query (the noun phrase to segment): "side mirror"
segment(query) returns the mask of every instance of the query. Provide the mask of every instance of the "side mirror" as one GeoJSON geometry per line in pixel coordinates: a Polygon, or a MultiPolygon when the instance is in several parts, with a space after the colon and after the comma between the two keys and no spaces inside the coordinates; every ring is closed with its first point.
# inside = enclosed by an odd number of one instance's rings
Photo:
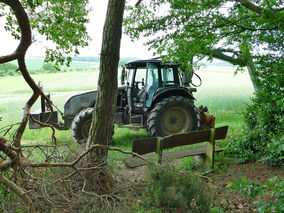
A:
{"type": "Polygon", "coordinates": [[[126,72],[124,67],[122,68],[121,79],[121,85],[124,85],[124,83],[126,72]]]}
{"type": "Polygon", "coordinates": [[[142,85],[143,87],[145,83],[144,82],[144,78],[142,78],[142,85]]]}

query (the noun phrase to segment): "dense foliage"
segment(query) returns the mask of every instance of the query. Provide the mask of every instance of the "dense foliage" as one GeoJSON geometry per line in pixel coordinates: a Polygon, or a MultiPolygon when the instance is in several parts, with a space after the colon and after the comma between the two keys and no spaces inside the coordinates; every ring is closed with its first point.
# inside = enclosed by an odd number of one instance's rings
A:
{"type": "Polygon", "coordinates": [[[284,96],[284,80],[283,69],[284,60],[283,58],[279,59],[275,59],[274,63],[267,63],[264,61],[260,64],[262,66],[257,74],[257,83],[259,90],[252,99],[252,103],[247,107],[244,113],[244,118],[246,125],[243,133],[229,143],[227,151],[238,156],[240,162],[243,162],[251,160],[260,160],[268,163],[274,166],[284,166],[284,96]]]}
{"type": "Polygon", "coordinates": [[[208,55],[210,60],[213,56],[230,62],[241,67],[250,65],[250,74],[257,90],[251,104],[247,108],[244,114],[246,126],[243,134],[229,145],[229,151],[240,157],[240,161],[262,159],[274,165],[281,165],[283,161],[283,150],[272,150],[283,141],[284,129],[284,73],[284,6],[282,0],[223,0],[219,1],[205,0],[201,1],[195,0],[172,0],[156,1],[144,1],[136,7],[128,7],[130,12],[125,21],[126,33],[134,39],[138,39],[141,35],[149,38],[147,45],[157,53],[167,55],[167,59],[177,60],[186,67],[193,57],[196,62],[208,55]]]}
{"type": "MultiPolygon", "coordinates": [[[[247,1],[237,0],[233,1],[229,0],[214,1],[210,0],[166,0],[162,1],[151,1],[151,3],[144,1],[136,7],[128,7],[131,13],[125,20],[126,32],[134,39],[144,36],[149,38],[147,45],[158,54],[166,54],[184,63],[190,61],[193,56],[199,59],[204,57],[209,54],[215,48],[235,48],[243,51],[243,58],[247,53],[245,49],[248,46],[255,51],[266,50],[270,50],[283,53],[283,41],[284,37],[283,30],[284,25],[283,10],[281,10],[281,0],[270,1],[262,0],[254,0],[250,2],[257,4],[259,12],[246,7],[242,3],[247,1]]],[[[263,54],[263,52],[254,52],[258,54],[263,54]]]]}

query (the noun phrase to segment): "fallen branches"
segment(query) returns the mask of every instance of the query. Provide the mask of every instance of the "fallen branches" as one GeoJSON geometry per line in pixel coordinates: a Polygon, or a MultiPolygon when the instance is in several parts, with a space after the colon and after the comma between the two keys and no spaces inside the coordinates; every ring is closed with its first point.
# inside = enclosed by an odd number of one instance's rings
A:
{"type": "Polygon", "coordinates": [[[6,155],[13,161],[15,161],[18,157],[18,153],[12,150],[11,148],[11,144],[8,143],[7,139],[1,136],[0,137],[0,151],[1,151],[6,155]]]}
{"type": "Polygon", "coordinates": [[[36,123],[43,127],[48,127],[52,129],[52,134],[51,138],[52,136],[52,141],[54,145],[57,145],[55,134],[55,129],[52,125],[45,123],[43,123],[33,118],[33,116],[29,113],[28,117],[35,123],[36,123]]]}
{"type": "Polygon", "coordinates": [[[36,211],[33,202],[23,189],[15,184],[15,183],[6,178],[1,172],[0,174],[0,179],[4,184],[7,187],[21,198],[28,208],[28,210],[32,213],[36,213],[36,211]]]}
{"type": "MultiPolygon", "coordinates": [[[[119,148],[96,144],[85,150],[81,147],[71,149],[68,144],[62,145],[29,145],[16,147],[6,139],[0,136],[0,151],[6,155],[6,160],[0,164],[0,171],[5,171],[2,169],[10,168],[15,169],[11,179],[8,188],[20,198],[22,199],[25,205],[31,209],[30,202],[32,196],[34,203],[34,207],[39,209],[54,208],[59,211],[65,210],[69,208],[71,211],[77,208],[76,205],[83,205],[80,203],[84,202],[80,197],[82,193],[86,196],[94,197],[91,205],[100,205],[109,208],[120,200],[118,194],[124,187],[113,188],[112,190],[104,190],[100,191],[100,187],[105,187],[104,183],[105,179],[94,180],[94,190],[91,190],[86,186],[88,175],[92,173],[94,178],[98,178],[101,171],[109,170],[107,164],[103,163],[95,166],[85,159],[88,154],[96,149],[106,149],[136,156],[144,160],[147,160],[139,155],[130,151],[123,150],[119,148]],[[18,158],[19,153],[23,153],[24,158],[18,158]],[[16,161],[11,160],[10,157],[16,159],[16,161]],[[40,162],[38,160],[39,156],[42,158],[40,162]],[[26,195],[24,191],[30,191],[26,195]],[[78,154],[78,148],[81,150],[78,154]]],[[[9,183],[6,181],[5,186],[9,183]]],[[[118,180],[122,181],[120,177],[118,180]]],[[[1,178],[5,178],[3,175],[1,178]]],[[[14,202],[19,202],[15,200],[14,202]]]]}

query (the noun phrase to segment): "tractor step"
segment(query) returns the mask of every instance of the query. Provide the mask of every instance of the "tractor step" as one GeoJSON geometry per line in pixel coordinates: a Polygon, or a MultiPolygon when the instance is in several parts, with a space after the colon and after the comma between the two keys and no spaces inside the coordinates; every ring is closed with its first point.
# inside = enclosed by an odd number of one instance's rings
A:
{"type": "Polygon", "coordinates": [[[130,115],[130,124],[141,124],[139,125],[143,126],[143,115],[142,114],[140,115],[130,115]]]}
{"type": "Polygon", "coordinates": [[[140,130],[142,127],[143,126],[131,126],[119,125],[119,128],[125,128],[136,131],[140,130]]]}

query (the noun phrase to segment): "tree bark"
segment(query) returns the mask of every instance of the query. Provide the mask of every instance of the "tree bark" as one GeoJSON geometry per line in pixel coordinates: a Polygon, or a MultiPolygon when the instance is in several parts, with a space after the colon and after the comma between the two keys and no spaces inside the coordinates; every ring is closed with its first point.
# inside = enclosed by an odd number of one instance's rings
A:
{"type": "MultiPolygon", "coordinates": [[[[103,39],[101,51],[100,66],[100,71],[98,83],[98,90],[96,102],[94,109],[92,122],[87,142],[86,149],[95,144],[109,145],[113,129],[113,120],[116,103],[117,93],[117,74],[119,58],[121,35],[122,37],[122,23],[125,4],[125,0],[109,0],[106,18],[103,33],[103,39]]],[[[97,165],[98,161],[100,164],[105,163],[107,166],[107,156],[108,152],[107,149],[97,149],[91,153],[89,160],[97,165]]]]}

